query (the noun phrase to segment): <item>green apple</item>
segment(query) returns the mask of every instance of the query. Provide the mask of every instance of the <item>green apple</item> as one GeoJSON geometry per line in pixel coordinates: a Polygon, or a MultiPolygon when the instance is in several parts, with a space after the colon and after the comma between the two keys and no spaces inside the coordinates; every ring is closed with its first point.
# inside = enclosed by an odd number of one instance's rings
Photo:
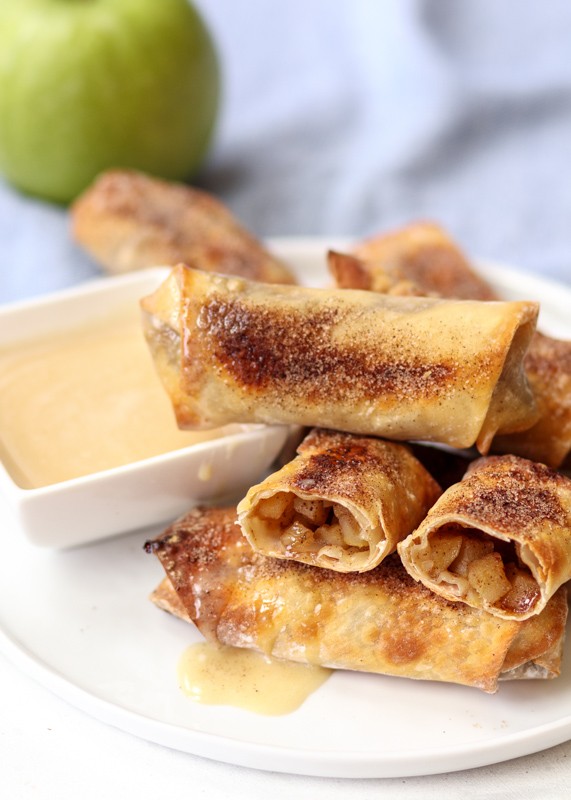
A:
{"type": "Polygon", "coordinates": [[[196,169],[205,154],[212,135],[219,102],[220,76],[215,48],[203,21],[187,0],[0,0],[0,170],[8,180],[25,192],[64,203],[74,199],[104,168],[132,167],[169,179],[187,179],[196,169]]]}

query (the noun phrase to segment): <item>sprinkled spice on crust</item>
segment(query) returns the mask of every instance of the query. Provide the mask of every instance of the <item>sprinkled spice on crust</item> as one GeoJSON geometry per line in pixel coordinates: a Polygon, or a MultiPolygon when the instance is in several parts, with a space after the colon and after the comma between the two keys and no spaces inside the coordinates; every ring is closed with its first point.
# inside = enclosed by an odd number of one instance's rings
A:
{"type": "MultiPolygon", "coordinates": [[[[201,312],[199,324],[204,336],[208,338],[218,361],[241,386],[258,390],[271,386],[276,390],[305,395],[309,401],[315,402],[334,393],[346,396],[358,392],[362,397],[370,400],[381,394],[390,394],[410,401],[414,395],[428,399],[440,395],[459,371],[456,362],[436,363],[422,361],[407,350],[407,342],[390,339],[391,353],[386,352],[389,343],[381,338],[361,337],[359,345],[336,341],[335,328],[348,321],[351,312],[336,308],[295,310],[258,307],[254,309],[239,300],[228,300],[214,296],[206,303],[201,312]]],[[[473,380],[478,384],[476,368],[473,380]]]]}

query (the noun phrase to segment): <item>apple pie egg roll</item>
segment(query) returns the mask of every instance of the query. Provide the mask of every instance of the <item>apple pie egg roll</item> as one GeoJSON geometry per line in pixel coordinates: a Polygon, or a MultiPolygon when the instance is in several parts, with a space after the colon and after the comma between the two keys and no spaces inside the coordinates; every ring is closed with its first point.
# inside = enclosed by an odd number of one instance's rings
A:
{"type": "Polygon", "coordinates": [[[181,183],[165,181],[130,169],[111,169],[100,174],[94,182],[71,206],[72,233],[74,237],[108,272],[116,274],[159,265],[173,266],[182,261],[202,270],[242,276],[268,283],[296,283],[292,270],[265,250],[257,239],[237,221],[228,208],[215,197],[199,189],[181,183]]]}
{"type": "Polygon", "coordinates": [[[495,693],[499,678],[554,677],[560,673],[561,647],[567,611],[566,590],[561,587],[538,617],[522,622],[501,619],[461,603],[449,602],[413,580],[404,569],[396,553],[388,557],[376,568],[363,573],[341,573],[255,553],[240,532],[235,509],[197,508],[171,526],[163,535],[145,545],[148,552],[155,552],[163,565],[170,585],[162,583],[151,597],[158,605],[184,619],[193,621],[208,641],[215,644],[251,648],[278,658],[335,668],[462,684],[495,693]]]}
{"type": "Polygon", "coordinates": [[[468,260],[447,233],[437,224],[429,222],[416,222],[408,225],[398,230],[368,239],[354,246],[350,255],[330,258],[329,265],[339,287],[364,289],[372,291],[405,294],[435,295],[449,298],[488,301],[499,299],[490,286],[472,268],[468,260]]]}
{"type": "Polygon", "coordinates": [[[315,426],[399,440],[413,439],[439,442],[462,449],[476,444],[484,454],[496,432],[511,432],[529,427],[537,417],[536,406],[521,364],[536,323],[538,304],[531,302],[482,303],[423,298],[391,297],[371,292],[268,285],[201,272],[179,265],[154,294],[142,300],[145,332],[159,374],[171,398],[179,427],[190,429],[217,427],[233,422],[286,423],[315,426]]]}
{"type": "Polygon", "coordinates": [[[416,528],[441,493],[440,487],[405,445],[374,438],[315,428],[303,441],[294,460],[249,490],[237,509],[241,528],[253,549],[270,556],[295,560],[343,572],[370,570],[396,549],[397,544],[416,528]]]}
{"type": "Polygon", "coordinates": [[[538,421],[528,430],[495,437],[492,444],[493,453],[501,453],[516,454],[528,459],[544,463],[553,468],[566,467],[566,461],[571,451],[571,342],[548,337],[537,331],[532,338],[524,363],[525,370],[540,413],[538,421]]]}
{"type": "MultiPolygon", "coordinates": [[[[499,300],[497,295],[484,279],[473,271],[467,259],[443,231],[433,224],[412,224],[400,231],[361,243],[349,254],[330,252],[328,258],[329,269],[339,287],[364,289],[402,296],[436,296],[460,299],[499,300]]],[[[536,331],[531,340],[523,364],[540,413],[537,422],[527,430],[496,436],[491,447],[491,452],[513,454],[557,468],[564,463],[571,451],[571,342],[554,339],[536,331]]]]}
{"type": "Polygon", "coordinates": [[[539,613],[559,587],[571,577],[571,480],[544,465],[509,455],[483,458],[472,463],[462,481],[447,489],[431,509],[416,531],[397,546],[403,562],[410,575],[433,591],[452,601],[459,600],[505,619],[525,619],[539,613]]]}

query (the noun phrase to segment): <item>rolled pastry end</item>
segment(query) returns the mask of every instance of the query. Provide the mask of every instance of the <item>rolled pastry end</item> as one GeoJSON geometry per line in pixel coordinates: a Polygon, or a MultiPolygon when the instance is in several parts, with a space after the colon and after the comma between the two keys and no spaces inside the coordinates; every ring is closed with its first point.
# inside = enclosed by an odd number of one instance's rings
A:
{"type": "Polygon", "coordinates": [[[571,577],[571,480],[544,465],[511,456],[483,458],[473,462],[462,480],[448,489],[430,510],[418,529],[398,546],[404,565],[414,578],[448,600],[461,601],[507,619],[525,619],[540,612],[557,589],[571,577]]]}
{"type": "Polygon", "coordinates": [[[294,560],[342,572],[362,572],[373,568],[396,549],[396,544],[414,530],[441,493],[440,487],[407,447],[394,442],[323,429],[313,429],[298,448],[298,456],[260,484],[252,487],[238,507],[239,523],[252,548],[266,555],[294,560]]]}
{"type": "Polygon", "coordinates": [[[404,543],[399,548],[403,562],[411,575],[439,594],[451,600],[460,600],[474,607],[480,607],[498,616],[523,619],[538,612],[542,593],[540,584],[524,558],[533,562],[533,557],[520,543],[497,537],[456,521],[440,525],[425,535],[414,534],[404,543]]]}
{"type": "MultiPolygon", "coordinates": [[[[183,295],[186,280],[197,272],[188,270],[182,263],[173,268],[170,274],[151,295],[143,298],[140,302],[143,332],[153,360],[157,374],[171,402],[178,428],[192,430],[216,426],[197,412],[196,405],[191,395],[185,391],[181,383],[182,315],[183,295]]],[[[199,380],[201,375],[200,364],[190,370],[191,376],[199,380]]]]}
{"type": "Polygon", "coordinates": [[[496,434],[512,433],[527,430],[538,421],[540,414],[524,368],[524,358],[534,333],[539,309],[538,303],[531,303],[521,310],[520,323],[514,333],[511,345],[506,354],[500,376],[494,388],[486,416],[476,443],[479,452],[484,455],[488,453],[493,439],[496,434]]]}
{"type": "Polygon", "coordinates": [[[247,497],[238,507],[239,521],[248,541],[258,550],[275,557],[287,558],[343,572],[362,571],[372,568],[386,553],[388,545],[381,526],[374,527],[356,518],[354,514],[341,503],[319,498],[306,493],[289,490],[258,496],[253,503],[247,497]]]}

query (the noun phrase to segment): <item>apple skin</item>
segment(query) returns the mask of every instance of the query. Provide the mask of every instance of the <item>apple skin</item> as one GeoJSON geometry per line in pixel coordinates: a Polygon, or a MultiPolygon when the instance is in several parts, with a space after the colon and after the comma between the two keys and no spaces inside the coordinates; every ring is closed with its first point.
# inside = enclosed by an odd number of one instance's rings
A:
{"type": "Polygon", "coordinates": [[[21,191],[64,204],[75,198],[101,171],[113,167],[131,167],[168,179],[187,179],[197,169],[210,143],[219,105],[220,73],[215,47],[203,22],[188,0],[0,0],[0,172],[21,191]]]}

